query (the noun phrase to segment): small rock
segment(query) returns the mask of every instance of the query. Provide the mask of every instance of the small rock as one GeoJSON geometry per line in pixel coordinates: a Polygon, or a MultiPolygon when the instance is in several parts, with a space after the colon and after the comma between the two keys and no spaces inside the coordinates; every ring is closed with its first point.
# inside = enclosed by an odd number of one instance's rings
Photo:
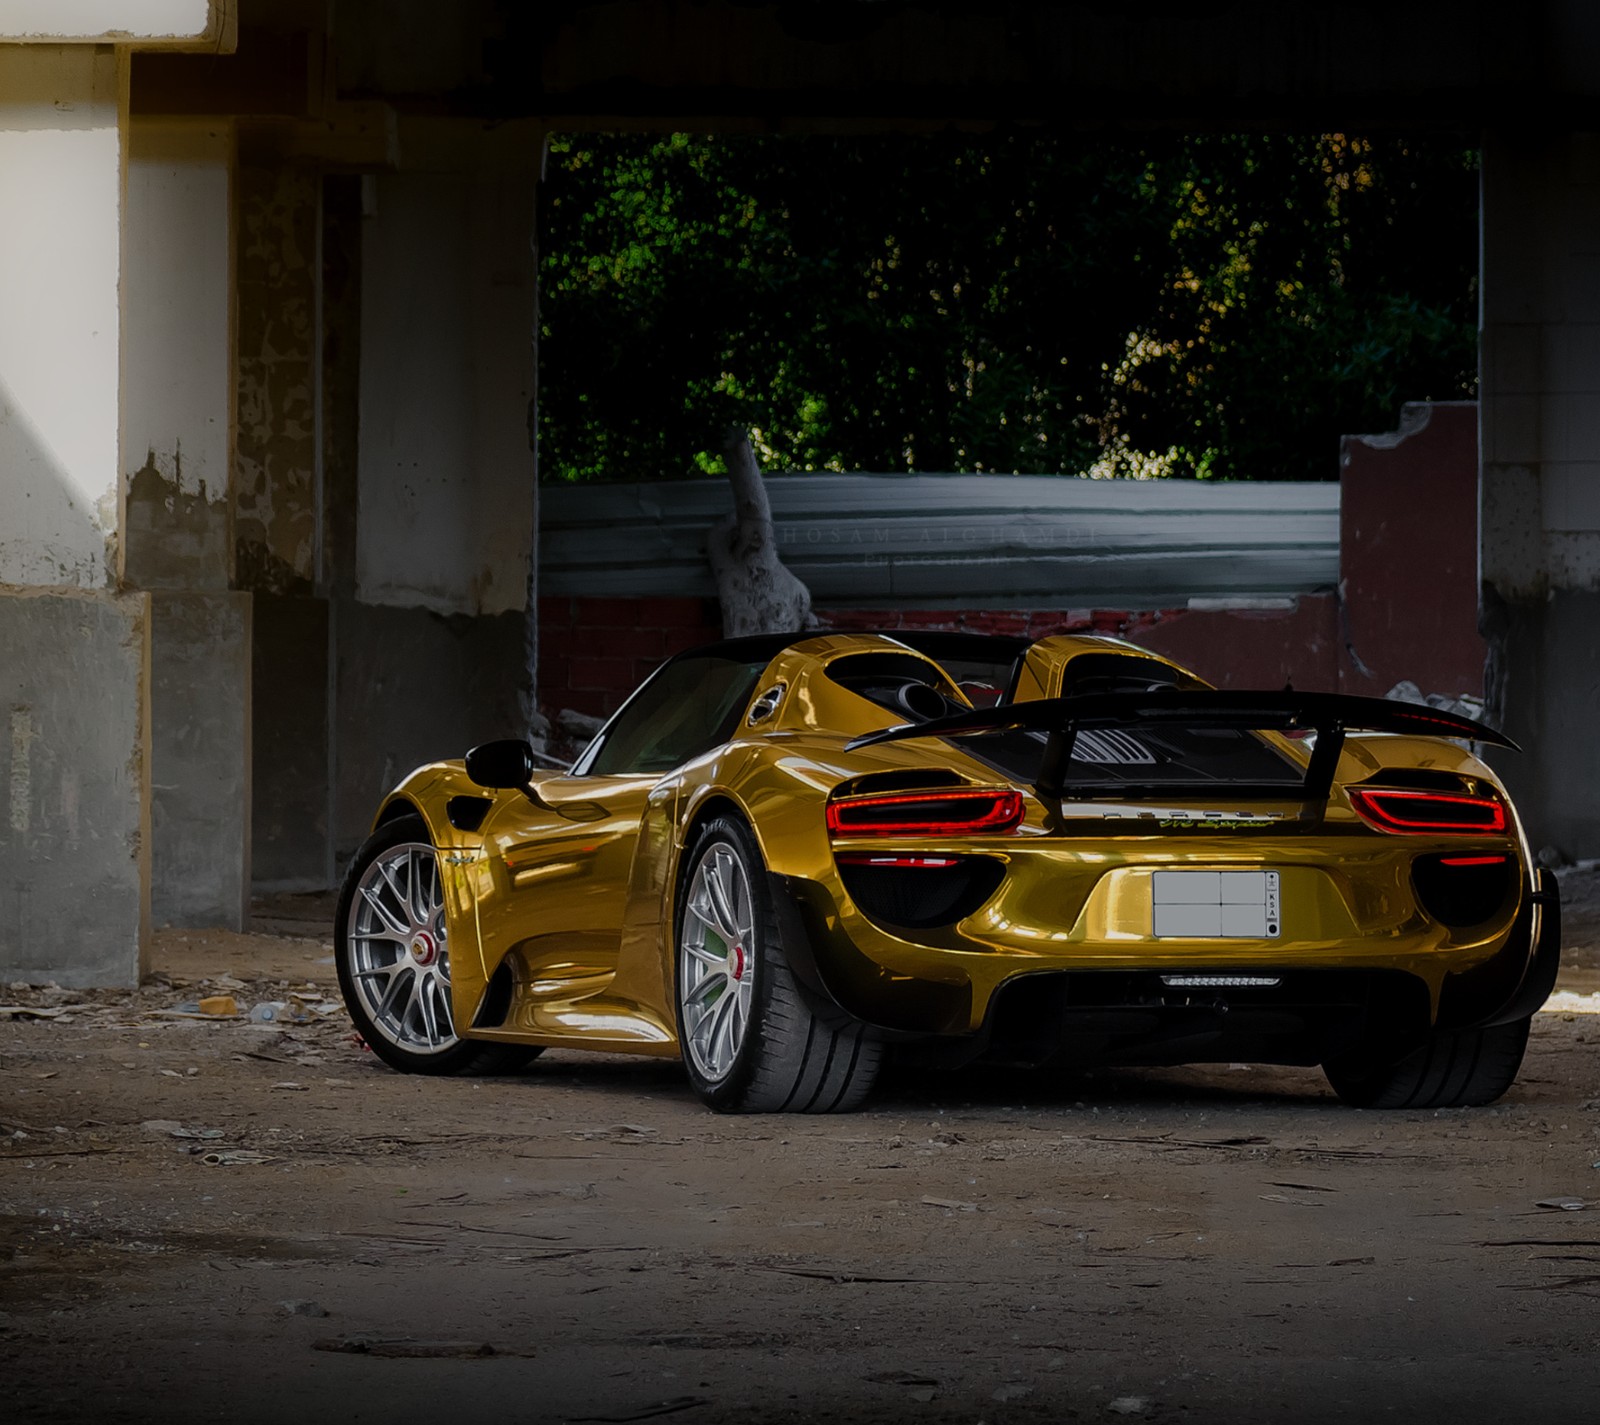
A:
{"type": "Polygon", "coordinates": [[[994,1391],[991,1398],[998,1402],[1005,1402],[1024,1398],[1032,1393],[1032,1386],[1022,1383],[1008,1383],[1001,1386],[994,1391]]]}
{"type": "Polygon", "coordinates": [[[1130,1415],[1143,1414],[1148,1408],[1148,1402],[1145,1398],[1136,1396],[1126,1396],[1113,1399],[1106,1408],[1112,1413],[1130,1415]]]}
{"type": "Polygon", "coordinates": [[[314,1300],[306,1299],[291,1299],[278,1302],[279,1313],[285,1315],[318,1318],[326,1317],[330,1314],[327,1308],[314,1300]]]}
{"type": "Polygon", "coordinates": [[[1572,865],[1574,861],[1560,848],[1552,844],[1541,848],[1536,855],[1536,859],[1540,866],[1553,870],[1564,868],[1572,865]]]}

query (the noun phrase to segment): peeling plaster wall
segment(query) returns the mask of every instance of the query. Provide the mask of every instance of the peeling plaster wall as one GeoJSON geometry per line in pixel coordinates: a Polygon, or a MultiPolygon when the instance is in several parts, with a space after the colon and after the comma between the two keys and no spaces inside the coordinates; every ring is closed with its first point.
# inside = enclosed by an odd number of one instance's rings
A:
{"type": "Polygon", "coordinates": [[[0,47],[0,584],[104,586],[114,577],[118,502],[119,297],[122,145],[118,125],[126,61],[101,48],[0,47]]]}
{"type": "Polygon", "coordinates": [[[123,364],[122,449],[129,483],[124,536],[126,581],[143,588],[228,588],[233,557],[229,495],[233,406],[231,199],[232,134],[229,126],[215,123],[138,120],[131,126],[125,264],[125,359],[123,364]]]}
{"type": "Polygon", "coordinates": [[[1600,704],[1600,360],[1600,133],[1561,134],[1544,130],[1488,135],[1483,162],[1480,556],[1481,616],[1490,647],[1487,689],[1492,711],[1528,751],[1498,760],[1517,794],[1535,844],[1552,843],[1571,856],[1600,857],[1600,740],[1594,736],[1600,704]]]}
{"type": "Polygon", "coordinates": [[[408,172],[383,175],[376,182],[376,209],[365,219],[362,256],[361,395],[357,595],[365,603],[420,607],[441,614],[496,614],[525,608],[534,472],[526,416],[533,389],[533,178],[460,173],[408,172]]]}
{"type": "Polygon", "coordinates": [[[311,168],[257,165],[242,153],[237,177],[239,230],[237,252],[238,333],[235,537],[238,585],[270,593],[309,592],[320,579],[318,529],[318,425],[316,413],[316,318],[319,283],[320,176],[311,168]]]}

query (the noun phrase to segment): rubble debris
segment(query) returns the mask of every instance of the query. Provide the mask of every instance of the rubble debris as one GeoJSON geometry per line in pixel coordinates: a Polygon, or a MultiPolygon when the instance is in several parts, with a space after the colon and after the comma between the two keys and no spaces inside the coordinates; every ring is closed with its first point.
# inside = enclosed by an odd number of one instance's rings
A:
{"type": "Polygon", "coordinates": [[[1541,1208],[1568,1211],[1579,1211],[1584,1210],[1590,1205],[1585,1199],[1568,1196],[1560,1196],[1540,1200],[1534,1205],[1541,1208]]]}

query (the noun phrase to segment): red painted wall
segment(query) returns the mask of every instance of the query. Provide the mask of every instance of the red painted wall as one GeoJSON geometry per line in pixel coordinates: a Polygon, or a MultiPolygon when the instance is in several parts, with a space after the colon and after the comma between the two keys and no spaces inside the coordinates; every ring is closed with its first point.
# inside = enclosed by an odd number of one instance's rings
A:
{"type": "Polygon", "coordinates": [[[1399,433],[1378,437],[1346,436],[1341,444],[1341,555],[1342,615],[1341,680],[1344,691],[1382,695],[1404,678],[1417,683],[1423,693],[1482,696],[1486,645],[1478,633],[1477,406],[1473,402],[1407,406],[1399,433]]]}

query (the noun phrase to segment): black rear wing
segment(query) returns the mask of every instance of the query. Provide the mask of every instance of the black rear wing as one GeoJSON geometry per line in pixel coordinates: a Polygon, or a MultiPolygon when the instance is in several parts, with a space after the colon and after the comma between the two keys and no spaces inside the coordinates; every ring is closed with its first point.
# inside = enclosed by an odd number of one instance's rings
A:
{"type": "Polygon", "coordinates": [[[1510,738],[1482,723],[1426,706],[1377,698],[1313,692],[1186,691],[1163,687],[1139,692],[1100,693],[1027,701],[981,709],[915,724],[905,724],[856,737],[848,745],[849,750],[921,737],[953,737],[1011,730],[1044,731],[1048,737],[1035,790],[1044,798],[1059,801],[1067,790],[1067,776],[1078,731],[1138,724],[1187,728],[1223,728],[1317,734],[1303,784],[1234,782],[1086,784],[1084,790],[1101,795],[1226,790],[1230,796],[1303,800],[1309,814],[1318,815],[1330,792],[1347,731],[1406,733],[1467,740],[1520,750],[1510,738]]]}

